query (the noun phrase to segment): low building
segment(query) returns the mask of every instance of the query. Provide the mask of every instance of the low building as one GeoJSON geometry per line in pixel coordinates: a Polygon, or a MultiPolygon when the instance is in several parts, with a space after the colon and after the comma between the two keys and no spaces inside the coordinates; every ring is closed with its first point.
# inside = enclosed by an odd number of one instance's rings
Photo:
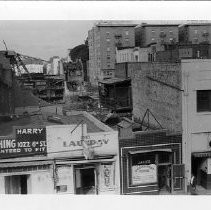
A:
{"type": "Polygon", "coordinates": [[[107,126],[86,112],[74,113],[65,112],[65,116],[49,113],[38,111],[20,116],[18,120],[6,123],[0,129],[1,136],[0,143],[0,194],[54,194],[58,193],[79,194],[120,194],[119,176],[118,133],[107,126]]]}
{"type": "Polygon", "coordinates": [[[184,171],[184,165],[182,165],[182,149],[181,151],[182,143],[182,136],[177,134],[177,135],[168,134],[165,130],[158,130],[156,131],[145,131],[135,132],[133,136],[129,137],[124,137],[120,138],[119,142],[120,146],[120,163],[121,185],[121,194],[132,195],[162,194],[172,194],[179,191],[183,193],[184,185],[184,181],[183,177],[184,171]]]}

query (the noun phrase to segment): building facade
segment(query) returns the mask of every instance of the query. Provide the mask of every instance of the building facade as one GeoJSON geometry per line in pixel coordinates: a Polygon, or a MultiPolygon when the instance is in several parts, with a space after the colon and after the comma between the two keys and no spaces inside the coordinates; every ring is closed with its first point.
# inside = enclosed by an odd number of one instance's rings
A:
{"type": "Polygon", "coordinates": [[[190,43],[194,44],[205,43],[210,43],[211,37],[210,38],[211,30],[211,24],[209,23],[186,23],[188,24],[183,24],[179,26],[179,42],[182,43],[190,43]]]}
{"type": "Polygon", "coordinates": [[[0,193],[3,194],[93,194],[120,194],[119,172],[118,133],[107,126],[92,116],[85,112],[72,114],[74,113],[65,112],[65,116],[48,114],[46,115],[42,113],[40,117],[36,116],[27,117],[25,120],[20,117],[19,121],[11,122],[4,125],[6,129],[0,134],[6,134],[0,138],[0,193]],[[21,123],[21,127],[16,125],[21,123]]]}
{"type": "Polygon", "coordinates": [[[182,151],[181,147],[182,141],[182,135],[169,135],[163,130],[158,130],[156,131],[145,131],[135,132],[133,137],[129,138],[125,137],[120,138],[120,158],[121,190],[121,194],[133,195],[162,194],[169,194],[180,191],[183,191],[184,187],[184,181],[182,175],[185,167],[181,164],[182,162],[182,151]]]}
{"type": "Polygon", "coordinates": [[[91,83],[96,86],[99,80],[111,78],[114,76],[115,63],[116,59],[116,47],[134,47],[135,45],[134,26],[135,28],[136,24],[126,24],[120,23],[104,22],[100,22],[95,25],[88,33],[89,57],[89,79],[91,83]]]}
{"type": "Polygon", "coordinates": [[[152,43],[167,44],[177,43],[179,40],[179,34],[178,25],[180,24],[146,24],[144,23],[135,27],[135,40],[136,46],[141,47],[146,47],[152,43]]]}
{"type": "Polygon", "coordinates": [[[201,186],[206,189],[211,189],[211,170],[210,159],[211,155],[210,128],[209,123],[211,119],[210,112],[210,94],[211,84],[210,86],[211,73],[210,69],[211,61],[206,59],[202,60],[183,60],[181,64],[182,70],[182,82],[184,91],[182,95],[182,112],[183,140],[183,154],[185,167],[186,177],[186,185],[190,184],[191,175],[195,176],[197,180],[197,184],[201,186]]]}

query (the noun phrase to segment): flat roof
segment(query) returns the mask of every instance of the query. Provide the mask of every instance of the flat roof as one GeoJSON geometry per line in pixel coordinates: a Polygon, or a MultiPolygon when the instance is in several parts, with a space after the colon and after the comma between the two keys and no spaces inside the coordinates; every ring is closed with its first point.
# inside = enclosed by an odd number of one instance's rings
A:
{"type": "Polygon", "coordinates": [[[119,83],[127,81],[130,81],[130,79],[126,79],[118,78],[114,77],[114,78],[103,80],[99,81],[99,83],[108,84],[119,83]]]}
{"type": "Polygon", "coordinates": [[[190,26],[211,26],[211,22],[206,22],[208,23],[187,23],[179,25],[179,27],[190,26]]]}
{"type": "Polygon", "coordinates": [[[68,111],[66,111],[67,116],[49,113],[50,112],[39,112],[36,111],[29,113],[29,115],[23,115],[16,119],[6,122],[0,124],[0,136],[4,136],[11,137],[13,136],[13,127],[15,126],[36,127],[54,125],[61,125],[78,124],[82,121],[84,122],[83,123],[87,125],[87,132],[92,133],[97,132],[101,132],[105,131],[106,132],[113,131],[113,129],[112,129],[88,113],[83,111],[81,112],[72,113],[68,111]],[[56,118],[60,120],[57,122],[53,120],[48,120],[49,115],[50,116],[54,119],[56,118]]]}
{"type": "Polygon", "coordinates": [[[137,26],[136,27],[136,28],[145,27],[177,27],[181,24],[163,24],[165,23],[161,24],[149,24],[145,23],[147,24],[141,24],[137,26]]]}

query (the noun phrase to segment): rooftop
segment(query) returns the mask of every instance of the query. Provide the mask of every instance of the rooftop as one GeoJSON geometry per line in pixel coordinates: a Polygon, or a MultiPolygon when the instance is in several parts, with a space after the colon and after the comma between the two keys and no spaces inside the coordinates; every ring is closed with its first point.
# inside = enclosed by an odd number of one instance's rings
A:
{"type": "Polygon", "coordinates": [[[49,112],[41,111],[33,111],[33,112],[23,115],[19,116],[15,119],[0,124],[0,136],[13,136],[13,127],[16,126],[21,126],[34,127],[41,126],[58,125],[65,124],[63,125],[74,124],[78,124],[82,122],[87,125],[87,132],[91,133],[94,132],[111,131],[113,130],[101,122],[91,115],[86,112],[79,112],[73,113],[66,111],[66,116],[62,115],[54,114],[49,112]]]}
{"type": "Polygon", "coordinates": [[[98,83],[108,84],[119,83],[127,81],[130,81],[130,79],[126,79],[118,78],[114,77],[114,78],[103,80],[102,80],[98,83]]]}

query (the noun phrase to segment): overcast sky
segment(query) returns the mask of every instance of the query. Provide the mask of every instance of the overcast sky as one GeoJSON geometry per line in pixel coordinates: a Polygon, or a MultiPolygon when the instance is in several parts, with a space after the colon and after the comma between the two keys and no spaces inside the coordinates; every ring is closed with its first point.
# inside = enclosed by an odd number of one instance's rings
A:
{"type": "Polygon", "coordinates": [[[8,50],[14,50],[22,54],[37,57],[48,60],[52,56],[57,55],[64,58],[67,54],[67,49],[72,48],[80,44],[83,44],[85,39],[88,35],[88,30],[91,29],[95,21],[76,20],[54,21],[34,21],[30,20],[26,21],[4,21],[0,20],[0,50],[4,50],[5,48],[2,40],[5,40],[8,50]]]}

